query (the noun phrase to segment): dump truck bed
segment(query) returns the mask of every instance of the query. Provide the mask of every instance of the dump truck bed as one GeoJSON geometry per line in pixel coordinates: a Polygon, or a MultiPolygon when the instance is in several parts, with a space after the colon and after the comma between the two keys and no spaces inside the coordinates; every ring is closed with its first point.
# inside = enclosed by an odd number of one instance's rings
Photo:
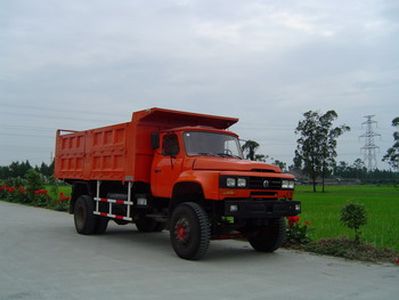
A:
{"type": "Polygon", "coordinates": [[[131,121],[104,127],[82,131],[57,130],[55,158],[55,176],[60,179],[67,180],[101,180],[122,181],[149,182],[153,155],[153,150],[151,146],[151,133],[166,129],[183,126],[208,126],[220,129],[226,129],[238,121],[238,119],[225,117],[197,114],[157,108],[153,108],[133,113],[131,121]]]}

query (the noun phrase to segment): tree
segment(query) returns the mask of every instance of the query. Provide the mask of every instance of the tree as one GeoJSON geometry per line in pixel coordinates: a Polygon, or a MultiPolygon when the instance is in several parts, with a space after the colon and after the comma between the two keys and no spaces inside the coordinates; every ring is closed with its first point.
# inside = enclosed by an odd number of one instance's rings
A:
{"type": "Polygon", "coordinates": [[[255,141],[251,140],[247,140],[242,147],[242,149],[244,153],[246,159],[255,160],[261,160],[265,157],[264,156],[260,156],[256,157],[256,155],[255,153],[259,146],[259,144],[255,141]],[[259,159],[256,159],[257,157],[259,159]]]}
{"type": "Polygon", "coordinates": [[[295,131],[296,134],[301,134],[297,141],[297,149],[295,150],[294,163],[295,167],[302,170],[306,174],[311,178],[313,185],[313,191],[316,192],[316,181],[317,177],[320,172],[321,159],[320,154],[319,141],[321,137],[318,128],[318,122],[319,116],[317,112],[309,111],[303,114],[305,119],[299,122],[297,127],[295,131]]]}
{"type": "MultiPolygon", "coordinates": [[[[393,169],[399,170],[399,131],[395,131],[393,135],[394,139],[394,143],[393,146],[388,149],[386,154],[385,155],[382,160],[386,161],[390,164],[393,169]]],[[[399,117],[396,117],[392,122],[392,126],[397,127],[398,127],[399,130],[399,117]]]]}
{"type": "Polygon", "coordinates": [[[24,177],[28,170],[32,169],[32,167],[27,159],[25,162],[21,162],[21,164],[19,161],[13,162],[9,165],[8,170],[9,168],[9,174],[7,174],[11,177],[24,177]]]}
{"type": "Polygon", "coordinates": [[[337,138],[347,131],[350,131],[350,126],[342,125],[338,127],[332,128],[334,120],[338,117],[337,112],[330,110],[319,118],[320,123],[320,127],[323,135],[323,139],[320,142],[322,150],[322,165],[321,169],[322,183],[322,192],[326,191],[325,190],[325,179],[327,175],[331,174],[336,164],[336,160],[335,159],[337,156],[336,148],[337,144],[337,138]]]}
{"type": "Polygon", "coordinates": [[[44,162],[43,161],[41,165],[38,169],[38,171],[42,174],[47,177],[51,177],[53,175],[54,171],[54,159],[50,165],[48,165],[44,162]]]}
{"type": "Polygon", "coordinates": [[[319,112],[309,111],[303,114],[304,120],[299,121],[295,133],[300,135],[297,141],[297,149],[295,150],[294,165],[300,169],[311,178],[314,192],[316,192],[316,181],[319,176],[322,176],[323,184],[323,192],[324,190],[324,179],[327,174],[332,171],[335,165],[337,138],[346,131],[350,130],[349,126],[342,125],[338,127],[332,128],[334,120],[338,117],[337,113],[332,109],[321,116],[319,112]]]}
{"type": "Polygon", "coordinates": [[[357,158],[353,163],[351,167],[350,168],[351,174],[352,172],[352,177],[357,178],[362,178],[366,176],[368,172],[368,171],[363,161],[359,158],[357,158]]]}
{"type": "Polygon", "coordinates": [[[275,160],[273,163],[273,164],[278,166],[282,171],[285,171],[286,169],[286,163],[282,161],[278,160],[275,160]]]}

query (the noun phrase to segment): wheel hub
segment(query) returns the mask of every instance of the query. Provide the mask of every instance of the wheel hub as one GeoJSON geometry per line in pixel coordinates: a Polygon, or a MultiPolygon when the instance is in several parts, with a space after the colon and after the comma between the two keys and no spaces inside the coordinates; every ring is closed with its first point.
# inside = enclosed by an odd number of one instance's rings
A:
{"type": "Polygon", "coordinates": [[[176,224],[174,230],[176,239],[181,242],[185,242],[188,240],[190,231],[190,227],[186,219],[180,219],[176,224]]]}

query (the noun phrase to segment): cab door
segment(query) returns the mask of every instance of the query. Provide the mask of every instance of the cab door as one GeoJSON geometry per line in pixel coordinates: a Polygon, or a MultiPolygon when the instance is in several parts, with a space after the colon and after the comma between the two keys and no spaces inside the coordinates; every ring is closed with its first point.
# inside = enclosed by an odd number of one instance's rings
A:
{"type": "Polygon", "coordinates": [[[152,195],[159,197],[171,198],[174,183],[181,173],[184,157],[178,135],[174,133],[168,133],[161,136],[161,149],[156,152],[153,162],[151,173],[151,187],[152,195]]]}

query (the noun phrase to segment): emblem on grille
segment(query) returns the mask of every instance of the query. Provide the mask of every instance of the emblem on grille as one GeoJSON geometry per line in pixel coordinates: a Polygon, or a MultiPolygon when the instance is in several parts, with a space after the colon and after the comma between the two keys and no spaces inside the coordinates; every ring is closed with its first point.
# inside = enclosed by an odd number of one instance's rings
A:
{"type": "Polygon", "coordinates": [[[265,188],[269,187],[269,181],[268,180],[264,180],[263,183],[263,187],[265,188]]]}

